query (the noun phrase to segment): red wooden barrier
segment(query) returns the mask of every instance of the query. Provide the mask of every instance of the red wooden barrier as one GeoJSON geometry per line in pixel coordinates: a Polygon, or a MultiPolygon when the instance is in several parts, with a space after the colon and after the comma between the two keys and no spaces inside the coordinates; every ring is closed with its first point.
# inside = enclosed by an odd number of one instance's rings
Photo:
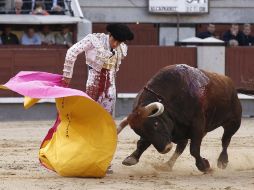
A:
{"type": "MultiPolygon", "coordinates": [[[[196,48],[165,47],[151,46],[129,46],[128,56],[124,59],[117,76],[117,91],[123,93],[136,93],[141,89],[148,79],[152,76],[161,68],[167,65],[178,64],[187,64],[192,66],[196,66],[196,48]]],[[[0,50],[0,83],[2,84],[20,71],[42,71],[62,74],[62,70],[65,56],[67,49],[61,46],[47,48],[41,47],[21,47],[9,46],[5,48],[1,47],[0,50]]],[[[85,62],[85,54],[80,54],[75,64],[74,75],[72,80],[71,87],[83,90],[85,90],[85,83],[87,75],[87,68],[85,62]]],[[[7,91],[0,90],[0,96],[14,96],[14,94],[7,91]]]]}

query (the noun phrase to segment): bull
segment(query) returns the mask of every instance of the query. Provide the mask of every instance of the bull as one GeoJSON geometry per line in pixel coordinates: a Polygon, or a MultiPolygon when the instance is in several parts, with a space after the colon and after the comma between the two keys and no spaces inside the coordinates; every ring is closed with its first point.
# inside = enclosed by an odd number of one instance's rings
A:
{"type": "Polygon", "coordinates": [[[136,150],[121,163],[128,166],[137,164],[143,152],[152,144],[158,152],[164,154],[170,151],[172,147],[172,143],[176,143],[176,148],[174,153],[167,163],[171,170],[178,158],[184,150],[190,139],[190,153],[195,159],[197,168],[202,172],[208,172],[211,168],[208,160],[200,156],[200,148],[203,137],[209,132],[221,126],[225,129],[222,138],[222,150],[217,161],[217,166],[222,169],[226,168],[228,161],[228,156],[227,149],[230,143],[232,137],[240,127],[241,121],[242,108],[232,81],[229,77],[223,76],[218,74],[205,71],[185,65],[171,65],[160,70],[156,75],[151,78],[145,86],[138,94],[134,102],[133,110],[120,124],[118,128],[118,133],[129,124],[136,134],[140,135],[140,140],[138,141],[136,150]]]}

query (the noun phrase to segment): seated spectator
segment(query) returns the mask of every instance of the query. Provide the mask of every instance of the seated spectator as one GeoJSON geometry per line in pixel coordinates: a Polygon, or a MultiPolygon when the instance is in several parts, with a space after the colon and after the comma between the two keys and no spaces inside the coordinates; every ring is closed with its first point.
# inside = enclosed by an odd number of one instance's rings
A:
{"type": "Polygon", "coordinates": [[[29,14],[29,11],[27,11],[23,10],[23,0],[14,0],[14,6],[13,10],[9,11],[8,14],[29,14]]]}
{"type": "Polygon", "coordinates": [[[45,4],[46,9],[50,14],[59,15],[64,15],[65,7],[64,0],[48,0],[50,1],[46,1],[45,4]]]}
{"type": "Polygon", "coordinates": [[[45,7],[45,2],[49,1],[47,0],[25,0],[23,3],[23,8],[24,10],[30,12],[28,13],[32,13],[33,12],[35,8],[37,3],[44,5],[42,6],[45,7]]]}
{"type": "Polygon", "coordinates": [[[39,35],[39,34],[36,33],[34,27],[28,27],[26,31],[23,35],[21,39],[21,44],[24,45],[41,45],[41,39],[39,35]]]}
{"type": "Polygon", "coordinates": [[[13,33],[11,31],[11,26],[7,25],[5,27],[4,25],[3,33],[2,31],[1,38],[2,44],[6,45],[15,44],[19,44],[19,40],[17,36],[13,33]]]}
{"type": "Polygon", "coordinates": [[[199,33],[197,36],[198,37],[202,39],[204,39],[208,37],[215,37],[215,33],[214,35],[216,29],[214,24],[212,24],[210,23],[207,27],[207,31],[199,33]]]}
{"type": "Polygon", "coordinates": [[[43,45],[50,45],[55,44],[55,38],[53,34],[51,33],[50,28],[48,25],[44,25],[42,28],[42,30],[39,34],[43,45]]]}
{"type": "Polygon", "coordinates": [[[228,31],[224,33],[223,37],[223,41],[224,41],[229,45],[230,45],[229,42],[229,41],[233,39],[237,41],[238,43],[238,45],[243,45],[243,34],[240,30],[239,32],[239,25],[237,24],[232,24],[230,30],[228,30],[228,31]]]}
{"type": "Polygon", "coordinates": [[[55,38],[56,44],[68,45],[67,46],[67,47],[71,47],[73,43],[72,42],[72,35],[70,31],[69,32],[69,27],[66,25],[65,24],[62,28],[61,32],[56,34],[55,38]]]}
{"type": "Polygon", "coordinates": [[[33,15],[49,15],[49,14],[45,9],[45,5],[41,2],[36,2],[34,9],[32,12],[33,15]]]}
{"type": "Polygon", "coordinates": [[[249,24],[244,24],[243,29],[243,45],[246,46],[252,46],[254,43],[254,39],[252,35],[251,37],[251,25],[249,24]]]}
{"type": "Polygon", "coordinates": [[[23,4],[23,9],[31,13],[35,10],[35,7],[36,3],[41,3],[47,12],[51,14],[64,14],[65,9],[65,5],[64,0],[25,0],[23,4]]]}

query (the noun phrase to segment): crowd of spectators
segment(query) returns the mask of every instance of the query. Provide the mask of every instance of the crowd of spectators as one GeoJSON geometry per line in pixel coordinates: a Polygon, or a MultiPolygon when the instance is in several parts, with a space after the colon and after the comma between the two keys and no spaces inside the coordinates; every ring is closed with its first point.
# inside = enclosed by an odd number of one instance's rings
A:
{"type": "MultiPolygon", "coordinates": [[[[20,31],[12,32],[12,25],[1,25],[2,32],[0,38],[0,44],[5,45],[15,45],[19,44],[24,45],[65,45],[69,47],[73,44],[73,36],[68,25],[64,25],[56,31],[51,31],[52,28],[51,25],[43,25],[39,27],[35,26],[24,26],[24,31],[20,31]]],[[[65,0],[14,0],[12,4],[13,6],[10,10],[0,9],[0,14],[9,14],[22,15],[26,14],[37,15],[65,15],[65,0]]],[[[0,6],[4,6],[4,1],[0,1],[0,6]]]]}
{"type": "Polygon", "coordinates": [[[64,0],[14,0],[14,5],[12,9],[10,10],[1,10],[0,14],[24,14],[43,15],[64,15],[65,13],[65,5],[64,0]]]}
{"type": "Polygon", "coordinates": [[[28,26],[20,37],[20,38],[14,33],[12,31],[11,25],[4,25],[2,31],[2,33],[0,39],[0,44],[7,45],[19,45],[17,44],[25,45],[55,45],[53,44],[60,45],[64,45],[68,47],[72,46],[73,42],[72,31],[71,33],[70,29],[68,25],[63,25],[60,32],[52,32],[50,26],[48,25],[42,25],[40,30],[38,33],[35,26],[28,26]]]}
{"type": "Polygon", "coordinates": [[[218,38],[222,40],[229,46],[235,47],[238,46],[253,46],[254,44],[254,36],[251,35],[252,30],[251,29],[251,24],[246,24],[243,24],[242,29],[241,31],[240,26],[239,24],[231,24],[231,25],[228,31],[224,32],[221,36],[216,36],[216,28],[215,24],[210,24],[207,26],[207,30],[203,32],[197,34],[197,38],[198,37],[202,39],[209,37],[213,37],[218,38]]]}

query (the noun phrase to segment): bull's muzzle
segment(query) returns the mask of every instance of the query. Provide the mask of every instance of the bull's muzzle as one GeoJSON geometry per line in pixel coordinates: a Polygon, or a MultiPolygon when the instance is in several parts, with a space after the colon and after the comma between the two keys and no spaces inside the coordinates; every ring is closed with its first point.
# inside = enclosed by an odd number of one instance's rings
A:
{"type": "Polygon", "coordinates": [[[172,149],[173,145],[172,143],[168,143],[165,147],[163,151],[159,152],[162,154],[166,154],[167,153],[172,149]]]}

